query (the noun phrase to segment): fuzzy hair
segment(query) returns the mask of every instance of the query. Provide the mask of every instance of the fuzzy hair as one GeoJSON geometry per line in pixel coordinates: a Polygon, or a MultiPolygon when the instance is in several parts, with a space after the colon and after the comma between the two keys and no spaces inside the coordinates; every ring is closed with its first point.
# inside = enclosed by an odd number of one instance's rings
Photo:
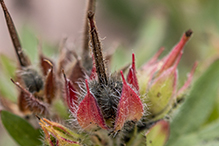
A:
{"type": "Polygon", "coordinates": [[[108,83],[106,84],[101,84],[96,81],[97,80],[92,80],[89,84],[90,89],[92,94],[93,94],[96,99],[101,110],[104,118],[106,120],[110,120],[112,119],[114,121],[117,111],[117,107],[119,102],[122,90],[123,84],[119,77],[115,76],[116,75],[112,75],[108,77],[108,83]]]}
{"type": "Polygon", "coordinates": [[[43,89],[44,83],[43,84],[43,79],[39,73],[35,70],[31,68],[21,68],[23,69],[17,72],[19,77],[21,77],[25,85],[29,92],[30,91],[32,93],[38,92],[43,89]]]}

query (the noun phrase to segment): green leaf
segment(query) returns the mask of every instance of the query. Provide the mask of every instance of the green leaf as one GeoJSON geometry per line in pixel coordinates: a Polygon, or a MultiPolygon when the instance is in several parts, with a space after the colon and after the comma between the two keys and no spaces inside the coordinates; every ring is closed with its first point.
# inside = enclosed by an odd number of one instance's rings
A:
{"type": "MultiPolygon", "coordinates": [[[[35,30],[29,26],[24,26],[22,29],[20,34],[21,38],[21,43],[24,51],[27,55],[31,61],[33,63],[37,61],[38,61],[39,57],[38,56],[38,40],[36,36],[38,36],[35,34],[37,34],[35,30]]],[[[50,45],[48,42],[39,40],[42,44],[42,48],[44,55],[52,56],[58,53],[58,49],[54,46],[50,45]]]]}
{"type": "Polygon", "coordinates": [[[24,52],[28,56],[32,63],[36,61],[38,56],[37,43],[37,39],[35,34],[36,34],[30,27],[26,26],[24,26],[21,30],[20,36],[21,40],[22,48],[24,52]]]}
{"type": "Polygon", "coordinates": [[[10,80],[10,77],[8,77],[4,74],[2,73],[4,72],[0,72],[0,94],[1,96],[10,100],[14,102],[18,101],[17,100],[17,91],[14,85],[10,80]]]}
{"type": "Polygon", "coordinates": [[[163,120],[157,123],[151,128],[149,130],[146,134],[146,140],[147,146],[164,146],[167,141],[169,137],[169,123],[163,120]]]}
{"type": "Polygon", "coordinates": [[[202,76],[198,79],[193,88],[189,96],[185,101],[183,105],[179,108],[177,113],[175,115],[172,120],[171,127],[171,133],[170,138],[167,145],[170,146],[178,145],[178,139],[183,136],[190,134],[199,130],[200,128],[205,122],[209,116],[209,115],[213,109],[213,106],[216,99],[217,91],[218,93],[219,81],[219,59],[212,63],[212,64],[202,76]]]}
{"type": "Polygon", "coordinates": [[[140,67],[142,65],[154,54],[155,54],[158,49],[162,46],[162,41],[164,40],[165,36],[166,29],[167,23],[167,19],[166,17],[162,17],[159,15],[154,14],[151,16],[149,16],[147,20],[143,23],[143,27],[140,28],[139,31],[138,39],[136,39],[137,41],[133,47],[136,55],[137,63],[136,61],[136,66],[140,67]]]}
{"type": "Polygon", "coordinates": [[[10,78],[14,78],[15,74],[16,67],[16,63],[15,63],[8,57],[2,54],[0,54],[0,94],[1,96],[9,99],[14,102],[18,101],[17,100],[17,93],[15,87],[10,80],[10,78]]]}
{"type": "Polygon", "coordinates": [[[210,124],[203,129],[199,131],[186,135],[182,135],[175,143],[175,145],[180,146],[214,146],[219,145],[218,135],[219,127],[219,121],[216,122],[212,124],[210,124]]]}
{"type": "Polygon", "coordinates": [[[16,65],[17,64],[12,61],[14,60],[12,60],[8,57],[2,54],[0,54],[0,60],[1,64],[0,62],[1,69],[5,74],[11,77],[14,77],[15,75],[16,65]]]}
{"type": "Polygon", "coordinates": [[[140,21],[143,14],[141,10],[143,9],[138,9],[138,11],[136,11],[137,6],[139,7],[138,5],[134,5],[135,3],[130,2],[132,1],[116,0],[104,0],[103,3],[105,7],[106,10],[109,10],[106,12],[111,12],[109,13],[113,14],[115,20],[116,19],[120,22],[126,25],[125,27],[130,26],[128,27],[136,28],[137,24],[138,26],[140,21]]]}
{"type": "Polygon", "coordinates": [[[67,111],[68,111],[67,108],[61,100],[55,100],[53,104],[53,106],[55,113],[59,113],[57,114],[59,115],[64,119],[68,119],[69,117],[69,115],[67,111]]]}
{"type": "Polygon", "coordinates": [[[32,145],[33,146],[37,146],[42,145],[42,142],[40,140],[41,135],[39,129],[35,129],[25,120],[18,116],[11,113],[7,111],[1,111],[1,119],[3,124],[5,128],[12,137],[19,145],[24,146],[28,146],[32,145]]]}

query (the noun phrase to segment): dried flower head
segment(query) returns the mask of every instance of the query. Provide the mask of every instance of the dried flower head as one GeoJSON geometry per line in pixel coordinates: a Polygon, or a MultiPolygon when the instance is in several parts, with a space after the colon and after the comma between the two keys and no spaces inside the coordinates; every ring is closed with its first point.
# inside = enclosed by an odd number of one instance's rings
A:
{"type": "Polygon", "coordinates": [[[25,114],[33,113],[42,114],[48,114],[48,108],[55,96],[56,87],[56,83],[55,76],[53,68],[53,63],[46,58],[45,58],[41,52],[40,55],[39,55],[42,73],[40,73],[35,69],[31,67],[31,63],[29,59],[24,53],[20,42],[12,19],[10,15],[4,2],[5,1],[1,1],[1,5],[3,9],[8,28],[14,47],[19,63],[17,75],[18,82],[16,82],[12,80],[13,83],[19,87],[20,91],[20,93],[18,99],[18,104],[20,111],[24,113],[25,114]]]}
{"type": "MultiPolygon", "coordinates": [[[[162,48],[156,53],[154,57],[145,64],[139,69],[136,68],[135,61],[135,53],[132,54],[132,61],[126,75],[126,67],[112,74],[104,62],[107,57],[103,56],[101,43],[95,21],[95,0],[88,0],[87,17],[85,23],[82,61],[75,52],[62,52],[56,72],[54,70],[55,64],[47,58],[40,52],[40,62],[42,73],[38,73],[35,69],[31,68],[31,64],[28,58],[23,52],[12,20],[3,0],[0,0],[4,12],[8,27],[19,62],[19,67],[18,82],[12,81],[20,90],[20,94],[18,99],[18,103],[21,111],[25,113],[28,112],[46,115],[51,117],[49,111],[58,89],[62,89],[63,87],[60,82],[64,84],[64,91],[63,99],[69,109],[72,121],[70,129],[60,124],[48,120],[39,118],[41,127],[44,132],[46,144],[51,146],[58,145],[82,145],[87,144],[114,145],[122,145],[130,141],[136,134],[149,127],[164,117],[173,107],[186,91],[191,83],[194,71],[198,64],[195,64],[185,84],[179,90],[177,86],[178,76],[177,68],[183,53],[183,48],[192,35],[192,30],[186,31],[179,42],[168,55],[159,60],[158,58],[164,49],[162,48]],[[74,66],[71,68],[65,68],[66,64],[71,60],[69,55],[73,55],[76,59],[74,66]],[[64,77],[64,83],[60,76],[62,73],[64,77]],[[92,55],[89,54],[91,48],[92,55]],[[88,139],[83,135],[88,135],[88,139]]],[[[168,122],[163,121],[158,123],[162,132],[169,134],[169,126],[168,122]]],[[[165,136],[165,142],[166,140],[168,136],[165,136]]]]}

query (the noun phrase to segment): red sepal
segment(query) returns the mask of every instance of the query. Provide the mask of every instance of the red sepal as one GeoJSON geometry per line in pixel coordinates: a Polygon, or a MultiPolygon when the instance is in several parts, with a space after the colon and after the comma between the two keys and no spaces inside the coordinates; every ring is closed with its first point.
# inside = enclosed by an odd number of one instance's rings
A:
{"type": "Polygon", "coordinates": [[[68,79],[66,77],[63,71],[65,82],[65,87],[66,95],[66,99],[65,99],[70,110],[74,117],[75,115],[76,117],[76,112],[78,108],[78,99],[75,88],[73,86],[72,82],[68,79]]]}
{"type": "Polygon", "coordinates": [[[136,74],[135,61],[135,56],[133,52],[132,57],[132,64],[129,70],[127,77],[127,82],[135,87],[138,92],[139,92],[139,87],[137,78],[136,74]]]}
{"type": "Polygon", "coordinates": [[[180,89],[177,94],[177,96],[179,96],[183,94],[189,87],[191,84],[195,70],[196,70],[198,64],[196,61],[195,64],[193,66],[191,71],[188,75],[188,76],[187,80],[184,84],[180,89]]]}
{"type": "Polygon", "coordinates": [[[86,95],[80,104],[77,113],[77,119],[79,124],[83,129],[90,130],[97,128],[97,126],[101,127],[103,129],[108,129],[108,128],[105,123],[104,119],[97,102],[93,95],[92,94],[89,89],[88,82],[89,81],[85,80],[87,90],[87,94],[86,95]]]}
{"type": "Polygon", "coordinates": [[[182,37],[178,43],[172,50],[165,58],[163,65],[160,70],[159,73],[160,74],[165,70],[171,67],[176,61],[180,54],[180,51],[182,54],[183,50],[183,49],[185,45],[188,41],[192,34],[192,30],[189,30],[185,32],[182,37]]]}
{"type": "Polygon", "coordinates": [[[123,81],[123,87],[121,97],[118,106],[117,114],[115,123],[114,128],[114,132],[121,130],[124,125],[125,122],[128,121],[139,121],[143,115],[144,112],[142,103],[139,97],[136,93],[126,82],[122,71],[121,70],[121,74],[123,81]]]}

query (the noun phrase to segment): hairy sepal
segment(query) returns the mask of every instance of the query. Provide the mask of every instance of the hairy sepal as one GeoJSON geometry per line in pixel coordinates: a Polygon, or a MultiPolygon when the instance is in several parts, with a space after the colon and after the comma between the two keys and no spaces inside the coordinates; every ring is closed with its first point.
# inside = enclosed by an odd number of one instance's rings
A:
{"type": "Polygon", "coordinates": [[[69,108],[71,112],[74,117],[76,116],[76,112],[78,108],[78,95],[77,97],[76,91],[72,83],[69,79],[68,80],[63,72],[64,76],[65,82],[65,84],[66,98],[65,99],[69,108]]]}
{"type": "Polygon", "coordinates": [[[132,85],[133,85],[133,88],[134,86],[139,93],[139,87],[137,78],[136,74],[135,61],[135,56],[133,52],[132,57],[132,64],[129,70],[127,77],[127,82],[132,85]]]}
{"type": "Polygon", "coordinates": [[[94,130],[100,127],[103,129],[108,129],[108,128],[105,123],[104,119],[97,102],[95,98],[91,92],[89,90],[88,82],[89,81],[85,80],[87,90],[87,94],[86,95],[79,105],[79,107],[77,113],[77,120],[79,124],[83,129],[88,130],[94,130]]]}
{"type": "Polygon", "coordinates": [[[135,122],[140,120],[143,115],[144,112],[142,103],[137,93],[129,86],[125,80],[122,70],[121,73],[123,81],[123,86],[121,96],[118,107],[115,124],[114,127],[114,132],[121,130],[123,127],[125,122],[128,121],[133,121],[135,122]]]}

